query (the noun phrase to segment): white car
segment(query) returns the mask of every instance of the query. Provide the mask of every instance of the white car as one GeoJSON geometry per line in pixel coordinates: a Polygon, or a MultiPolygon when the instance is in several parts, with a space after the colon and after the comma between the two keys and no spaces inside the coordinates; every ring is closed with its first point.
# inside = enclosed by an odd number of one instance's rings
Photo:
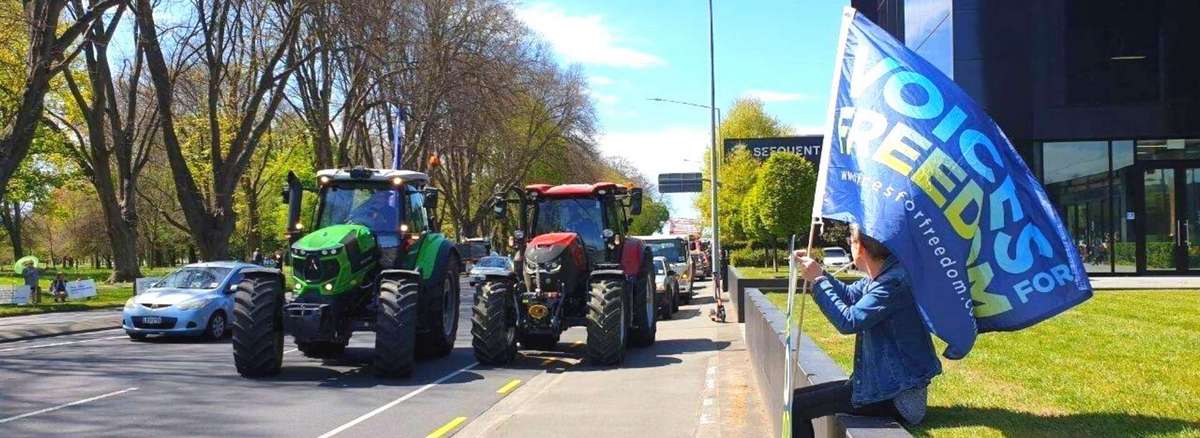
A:
{"type": "Polygon", "coordinates": [[[511,258],[502,256],[496,256],[486,256],[479,259],[470,270],[469,274],[472,278],[479,279],[489,276],[510,276],[514,271],[514,264],[511,258]]]}
{"type": "Polygon", "coordinates": [[[829,247],[823,248],[824,258],[824,265],[829,268],[836,270],[841,269],[853,263],[847,252],[843,248],[837,247],[829,247]]]}

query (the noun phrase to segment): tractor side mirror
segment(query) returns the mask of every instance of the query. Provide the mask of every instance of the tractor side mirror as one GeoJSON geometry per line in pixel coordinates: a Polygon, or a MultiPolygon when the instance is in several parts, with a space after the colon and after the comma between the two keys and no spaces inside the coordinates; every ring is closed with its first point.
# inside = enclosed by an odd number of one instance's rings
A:
{"type": "Polygon", "coordinates": [[[640,215],[642,208],[642,196],[643,192],[641,188],[634,188],[630,190],[630,215],[640,215]]]}
{"type": "Polygon", "coordinates": [[[424,206],[425,208],[431,211],[436,211],[438,202],[439,191],[435,189],[428,189],[425,191],[424,206]]]}
{"type": "Polygon", "coordinates": [[[505,200],[501,197],[494,197],[492,204],[492,208],[496,218],[501,220],[507,218],[507,204],[505,200]]]}
{"type": "Polygon", "coordinates": [[[301,230],[299,223],[300,212],[303,193],[303,187],[299,179],[292,171],[287,174],[286,187],[284,191],[285,199],[288,207],[287,212],[287,230],[288,234],[293,240],[298,238],[301,230]]]}

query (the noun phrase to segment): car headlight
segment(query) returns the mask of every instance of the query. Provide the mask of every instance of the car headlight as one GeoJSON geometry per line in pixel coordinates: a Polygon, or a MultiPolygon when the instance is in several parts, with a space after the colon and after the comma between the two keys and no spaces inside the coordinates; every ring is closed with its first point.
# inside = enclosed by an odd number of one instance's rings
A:
{"type": "Polygon", "coordinates": [[[132,310],[136,308],[136,304],[134,300],[134,298],[130,298],[125,302],[124,306],[124,310],[132,310]]]}
{"type": "Polygon", "coordinates": [[[201,308],[208,304],[210,301],[210,299],[204,298],[196,298],[185,301],[181,303],[176,306],[181,310],[193,310],[201,308]]]}

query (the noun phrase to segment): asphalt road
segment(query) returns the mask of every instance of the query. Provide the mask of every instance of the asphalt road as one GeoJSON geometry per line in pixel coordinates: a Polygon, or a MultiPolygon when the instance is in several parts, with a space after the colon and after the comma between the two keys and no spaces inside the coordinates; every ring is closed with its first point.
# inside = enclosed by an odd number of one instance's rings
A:
{"type": "MultiPolygon", "coordinates": [[[[579,327],[566,332],[556,352],[523,352],[515,363],[499,369],[477,365],[470,347],[469,315],[473,289],[463,282],[457,346],[448,357],[418,361],[413,377],[393,380],[376,378],[369,370],[373,333],[355,333],[345,357],[331,361],[305,358],[289,344],[285,349],[284,371],[277,377],[259,380],[244,379],[235,372],[229,341],[171,340],[132,342],[118,329],[0,344],[0,437],[61,435],[80,436],[147,436],[168,434],[186,436],[362,436],[419,437],[460,431],[502,399],[517,392],[537,376],[565,374],[562,378],[574,380],[593,373],[573,372],[602,370],[579,362],[585,332],[579,327]]],[[[634,350],[656,360],[655,366],[670,366],[680,361],[656,356],[654,349],[673,348],[664,341],[651,349],[634,350]]],[[[701,319],[698,306],[690,306],[680,317],[701,319]]],[[[697,394],[680,394],[699,404],[697,394]]]]}
{"type": "Polygon", "coordinates": [[[338,436],[425,436],[459,417],[473,418],[504,396],[497,391],[514,379],[526,380],[546,369],[541,358],[525,357],[514,366],[498,369],[477,366],[470,348],[469,320],[472,289],[464,282],[459,334],[455,349],[448,357],[420,361],[412,377],[394,380],[376,378],[369,370],[373,333],[355,333],[345,357],[332,361],[305,358],[290,345],[285,350],[284,371],[277,377],[261,380],[244,379],[235,373],[229,341],[178,340],[130,341],[120,329],[0,344],[0,437],[61,435],[84,436],[148,436],[166,433],[187,436],[320,436],[331,433],[338,436]]]}

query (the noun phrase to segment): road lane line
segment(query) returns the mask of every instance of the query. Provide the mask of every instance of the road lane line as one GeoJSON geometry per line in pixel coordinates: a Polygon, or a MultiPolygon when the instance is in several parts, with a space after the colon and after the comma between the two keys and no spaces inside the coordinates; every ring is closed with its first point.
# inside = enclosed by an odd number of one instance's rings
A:
{"type": "Polygon", "coordinates": [[[85,399],[72,402],[19,415],[2,419],[0,419],[0,424],[9,422],[24,418],[49,412],[110,397],[137,390],[139,389],[136,387],[131,387],[122,390],[116,391],[85,399]]]}
{"type": "Polygon", "coordinates": [[[457,417],[429,434],[426,438],[440,438],[459,427],[461,425],[466,421],[467,417],[457,417]]]}
{"type": "Polygon", "coordinates": [[[521,379],[512,379],[512,380],[500,388],[497,392],[499,394],[506,395],[522,383],[521,379]]]}
{"type": "Polygon", "coordinates": [[[479,365],[477,361],[440,378],[384,405],[334,429],[320,436],[319,438],[329,438],[350,428],[403,402],[412,398],[429,389],[479,365]]]}
{"type": "Polygon", "coordinates": [[[120,336],[116,336],[75,341],[64,342],[48,344],[28,346],[0,349],[0,352],[14,351],[21,350],[43,348],[66,345],[98,341],[103,340],[108,340],[122,338],[127,338],[126,334],[120,336]]]}
{"type": "Polygon", "coordinates": [[[286,350],[282,353],[285,354],[286,354],[297,351],[299,349],[297,348],[292,348],[294,349],[286,350]]]}

